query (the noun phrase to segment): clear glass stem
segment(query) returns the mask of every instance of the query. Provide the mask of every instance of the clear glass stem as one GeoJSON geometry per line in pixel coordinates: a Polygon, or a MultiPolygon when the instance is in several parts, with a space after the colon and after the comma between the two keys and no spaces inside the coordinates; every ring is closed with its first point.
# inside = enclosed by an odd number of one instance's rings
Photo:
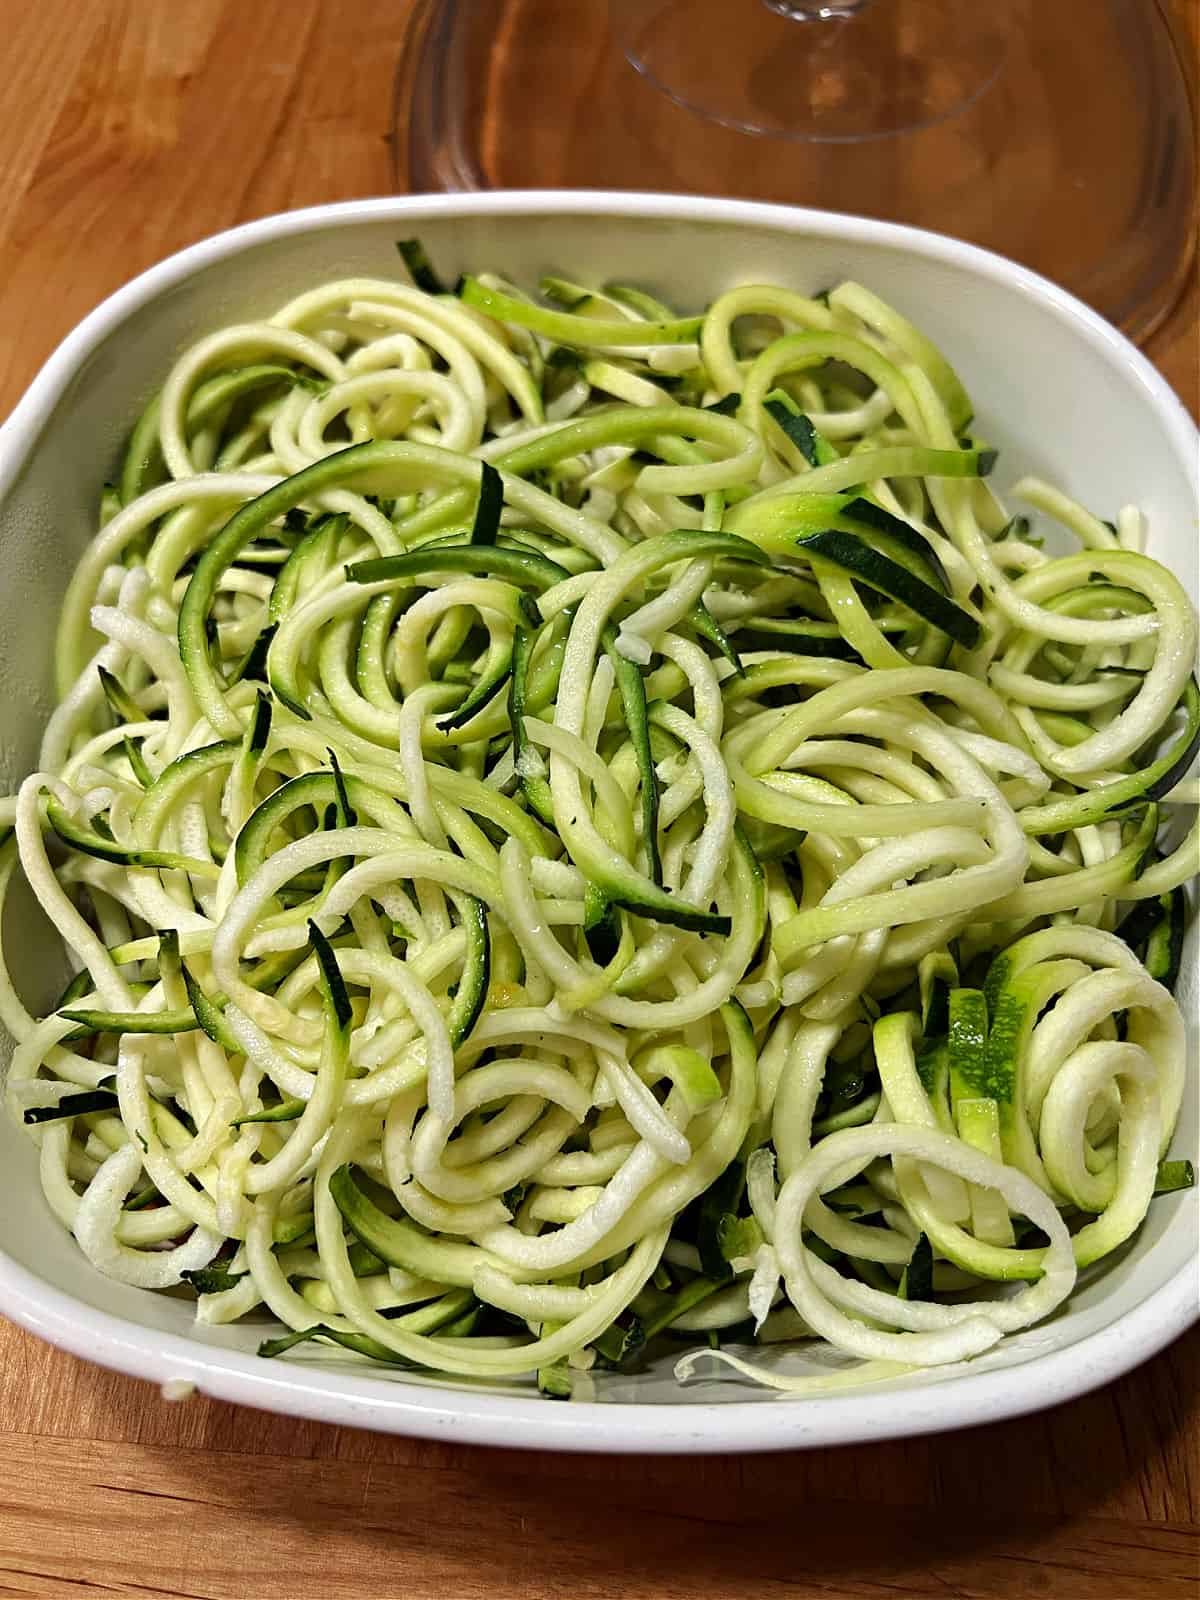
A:
{"type": "Polygon", "coordinates": [[[854,16],[871,4],[873,0],[762,0],[763,4],[770,10],[790,20],[805,22],[844,19],[854,16]]]}

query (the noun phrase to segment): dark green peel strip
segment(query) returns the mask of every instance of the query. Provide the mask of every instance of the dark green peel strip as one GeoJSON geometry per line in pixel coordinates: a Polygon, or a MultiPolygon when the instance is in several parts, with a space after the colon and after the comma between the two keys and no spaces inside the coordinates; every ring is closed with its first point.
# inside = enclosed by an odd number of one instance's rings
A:
{"type": "Polygon", "coordinates": [[[914,576],[910,571],[853,536],[839,531],[825,530],[796,542],[800,551],[830,562],[860,581],[906,606],[923,619],[947,634],[964,649],[975,649],[983,635],[980,623],[938,591],[914,576]]]}

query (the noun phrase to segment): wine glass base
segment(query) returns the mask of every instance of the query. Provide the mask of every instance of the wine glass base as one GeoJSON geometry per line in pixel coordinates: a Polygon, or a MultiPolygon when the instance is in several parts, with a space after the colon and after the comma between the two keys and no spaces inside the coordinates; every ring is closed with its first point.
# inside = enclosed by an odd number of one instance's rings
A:
{"type": "Polygon", "coordinates": [[[611,0],[613,33],[631,66],[680,107],[737,132],[787,139],[834,143],[867,141],[919,130],[960,114],[992,86],[1004,66],[1013,14],[1004,4],[985,6],[945,0],[842,0],[842,5],[759,0],[658,0],[611,0]],[[737,49],[713,47],[733,25],[737,49]]]}
{"type": "MultiPolygon", "coordinates": [[[[767,102],[760,73],[756,133],[696,110],[631,65],[625,53],[634,35],[622,23],[620,0],[411,0],[395,107],[397,182],[402,189],[601,188],[733,196],[860,215],[944,232],[1020,261],[1071,290],[1139,341],[1161,323],[1188,277],[1196,217],[1195,136],[1182,52],[1155,0],[951,0],[956,14],[987,13],[1000,44],[972,52],[934,40],[905,88],[877,62],[857,95],[842,96],[833,79],[807,78],[790,63],[767,102]],[[814,92],[822,84],[820,104],[831,108],[814,133],[814,92]],[[937,63],[958,61],[937,86],[928,81],[937,63]],[[777,129],[764,126],[773,105],[777,129]]],[[[775,22],[794,37],[825,26],[773,17],[762,0],[686,0],[721,79],[735,81],[743,59],[740,20],[775,22]]],[[[899,19],[902,59],[924,0],[874,0],[840,31],[899,19]]],[[[671,0],[627,0],[644,23],[671,11],[671,0]]],[[[715,107],[728,116],[729,96],[715,107]]]]}

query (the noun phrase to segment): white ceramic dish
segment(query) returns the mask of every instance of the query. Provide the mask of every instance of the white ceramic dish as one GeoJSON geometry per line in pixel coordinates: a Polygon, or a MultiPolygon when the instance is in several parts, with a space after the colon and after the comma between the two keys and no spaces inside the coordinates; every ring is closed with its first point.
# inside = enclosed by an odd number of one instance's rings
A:
{"type": "MultiPolygon", "coordinates": [[[[336,275],[398,271],[393,239],[419,231],[443,272],[487,265],[528,283],[548,268],[579,278],[637,280],[687,308],[740,281],[780,281],[810,292],[852,274],[895,303],[942,346],[979,402],[981,432],[1002,447],[998,486],[1040,469],[1104,515],[1133,500],[1148,513],[1153,547],[1197,593],[1197,432],[1174,395],[1138,351],[1081,303],[1020,267],[948,239],[874,222],[747,203],[577,192],[478,194],[355,202],[272,217],[206,240],[145,273],[100,306],[60,345],[0,434],[0,793],[28,769],[49,707],[50,630],[72,563],[92,530],[99,489],[135,416],[180,349],[205,330],[270,309],[302,288],[336,275]]],[[[0,1124],[0,1311],[40,1336],[92,1360],[155,1381],[182,1380],[213,1396],[317,1419],[434,1437],[507,1445],[648,1452],[773,1449],[884,1438],[973,1424],[1050,1406],[1110,1380],[1156,1352],[1197,1317],[1197,1192],[1157,1200],[1135,1246],[1078,1289],[1064,1313],[955,1375],[799,1402],[760,1391],[726,1374],[678,1388],[667,1366],[632,1379],[601,1379],[597,1402],[556,1406],[525,1390],[368,1373],[335,1359],[263,1362],[252,1353],[261,1329],[196,1329],[185,1301],[121,1286],[95,1274],[43,1203],[32,1144],[5,1117],[0,1124]]],[[[48,1004],[63,972],[61,959],[21,904],[26,994],[48,1004]]],[[[1191,1028],[1192,1072],[1175,1151],[1196,1153],[1196,944],[1193,930],[1181,997],[1191,1028]]]]}

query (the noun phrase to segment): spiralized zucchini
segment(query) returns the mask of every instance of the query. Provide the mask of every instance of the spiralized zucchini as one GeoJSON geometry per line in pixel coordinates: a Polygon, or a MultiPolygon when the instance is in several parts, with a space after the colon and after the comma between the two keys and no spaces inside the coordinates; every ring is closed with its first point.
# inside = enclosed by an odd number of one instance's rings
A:
{"type": "Polygon", "coordinates": [[[17,1041],[7,1100],[38,1143],[45,1200],[96,1269],[144,1289],[190,1284],[202,1323],[270,1313],[286,1330],[261,1347],[496,1379],[531,1373],[548,1396],[586,1395],[592,1366],[630,1368],[674,1343],[684,1378],[705,1354],[798,1395],[975,1358],[1060,1307],[1085,1269],[1134,1236],[1156,1194],[1190,1182],[1187,1160],[1166,1161],[1185,1081],[1183,1025],[1173,993],[1198,850],[1190,769],[1200,734],[1195,611],[1176,577],[1144,553],[1135,509],[1107,524],[1042,481],[1016,482],[1005,510],[963,385],[928,339],[864,287],[846,283],[820,299],[750,284],[685,318],[635,288],[543,284],[553,309],[490,275],[445,293],[416,241],[403,243],[417,286],[363,278],[318,286],[260,322],[216,331],[181,356],[139,423],[63,605],[56,652],[59,697],[36,770],[0,808],[0,903],[19,868],[63,940],[75,975],[53,1011],[31,1015],[0,964],[0,1019],[17,1041]],[[751,1359],[754,1346],[820,1340],[862,1364],[804,1377],[751,1359]]]}

